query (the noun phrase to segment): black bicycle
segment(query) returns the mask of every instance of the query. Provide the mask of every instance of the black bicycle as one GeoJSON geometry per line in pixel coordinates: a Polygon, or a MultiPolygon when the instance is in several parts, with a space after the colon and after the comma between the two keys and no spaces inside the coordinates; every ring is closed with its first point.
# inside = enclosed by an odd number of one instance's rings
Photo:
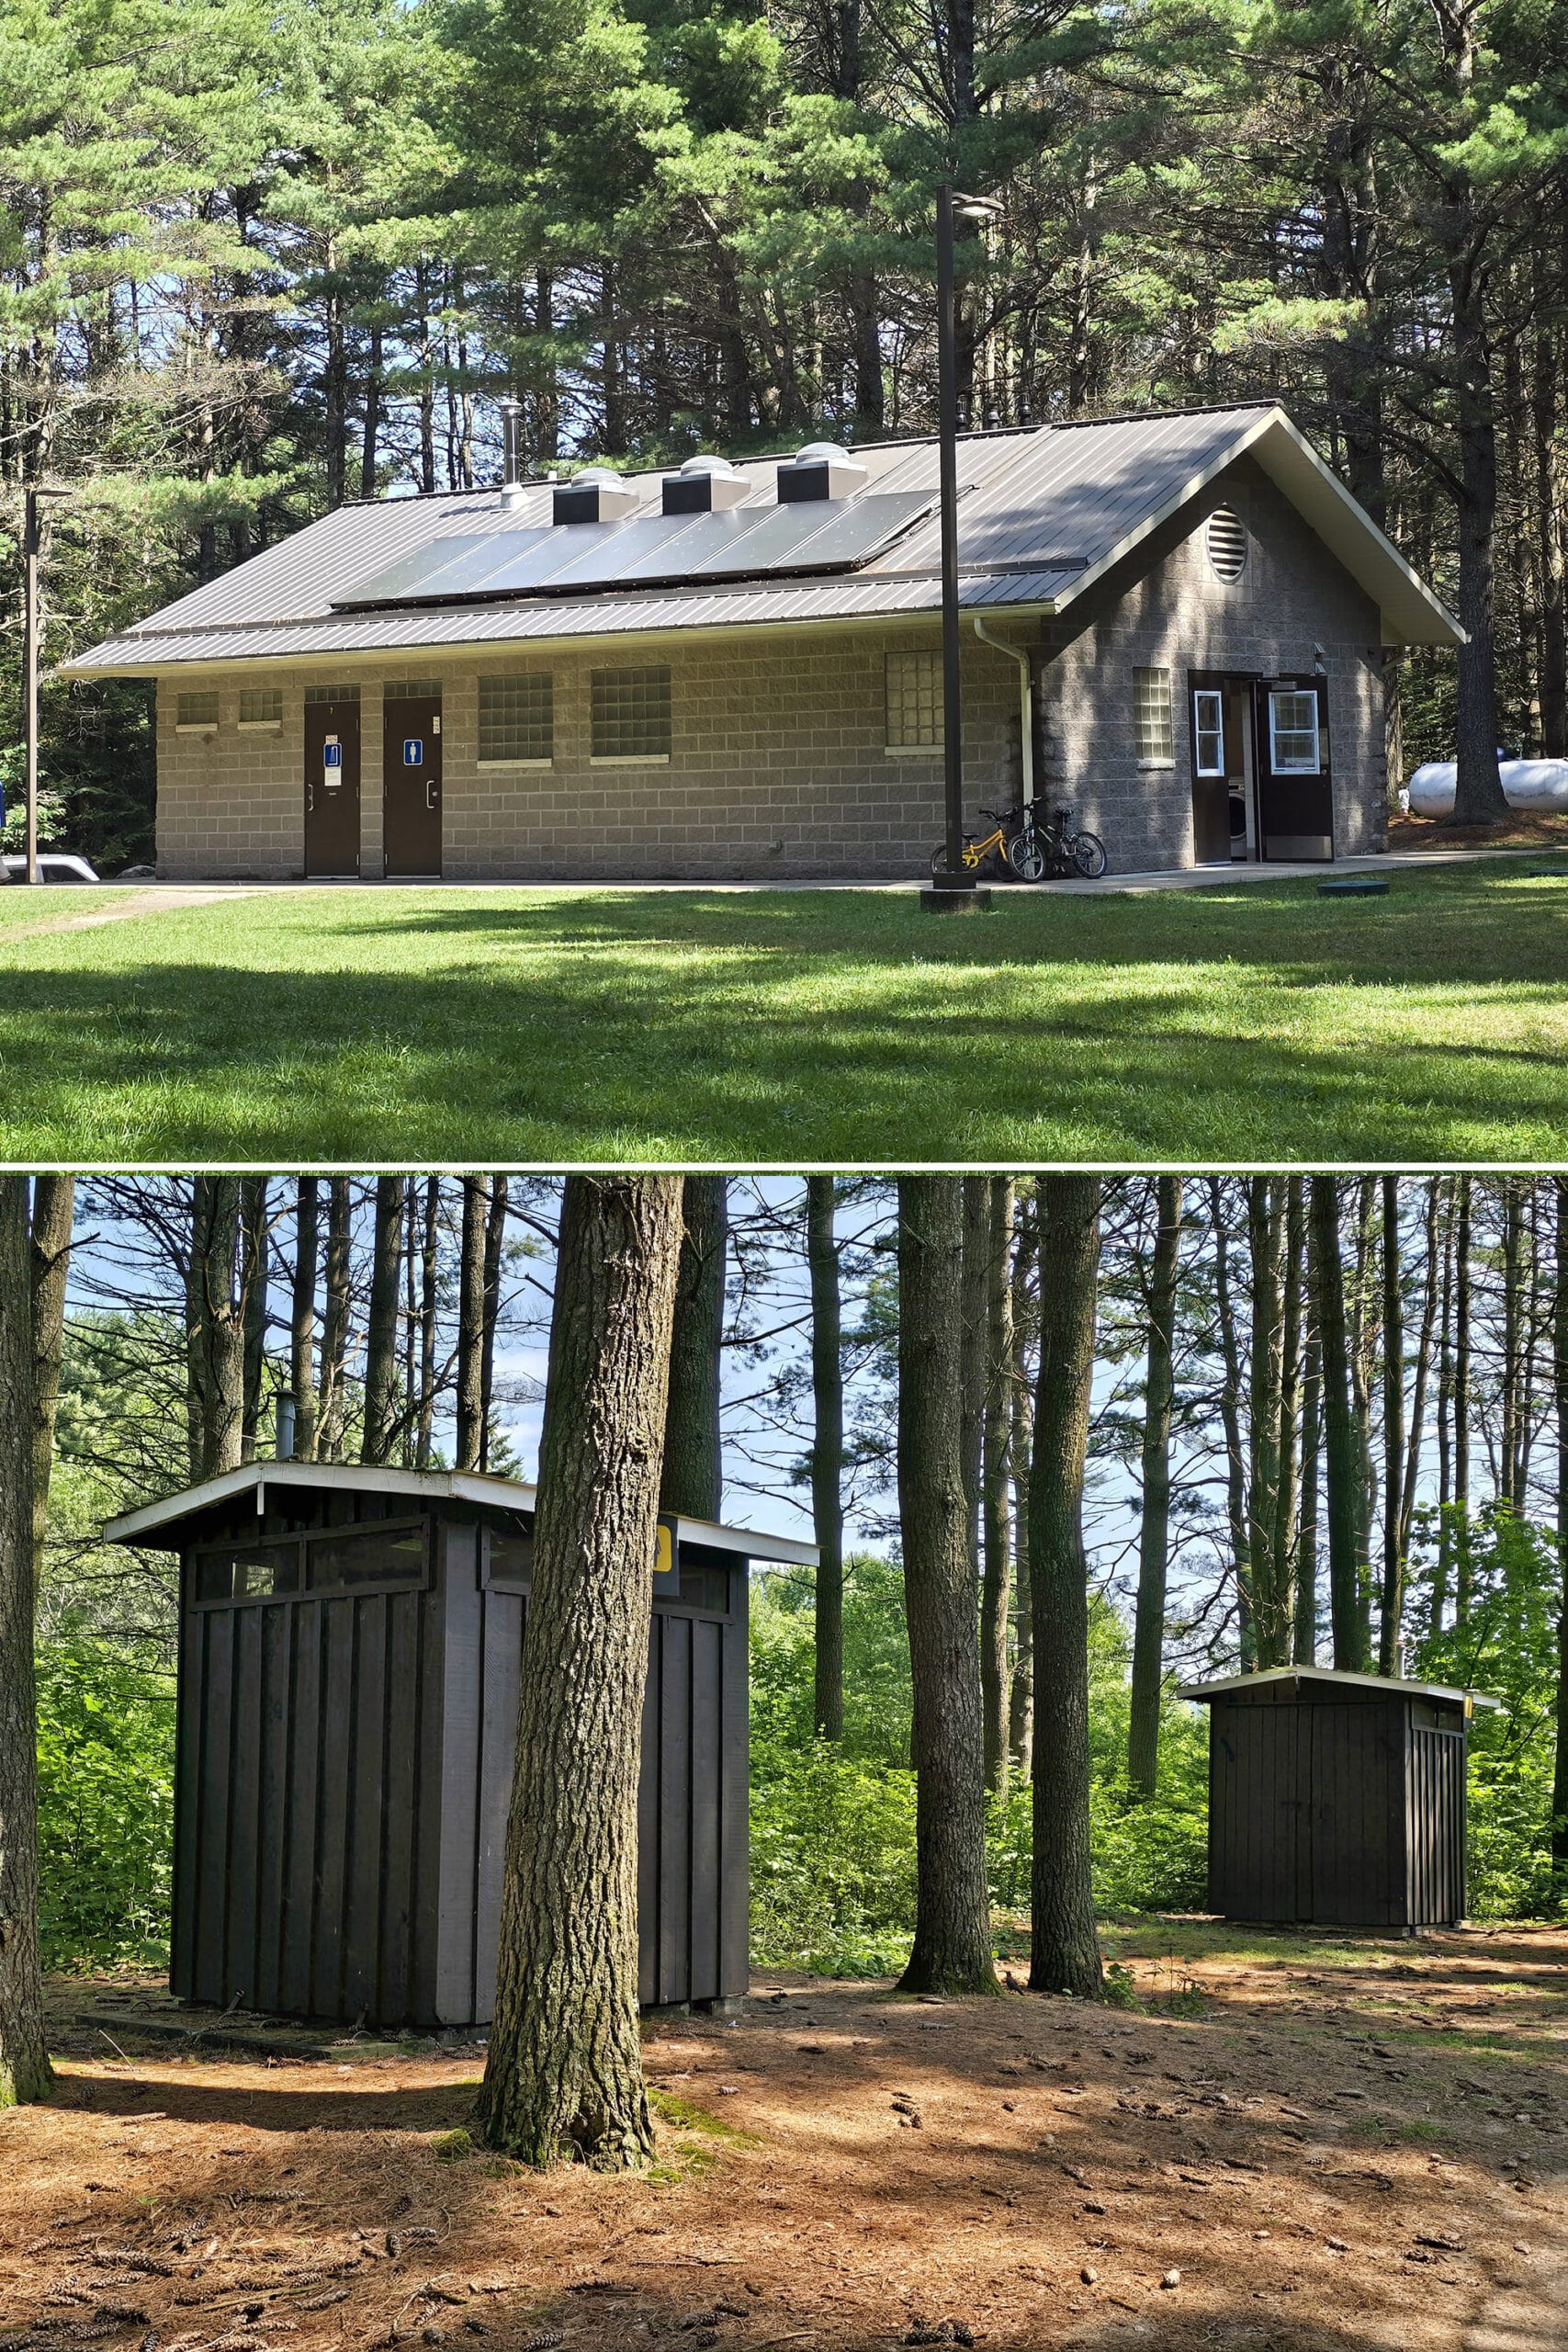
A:
{"type": "Polygon", "coordinates": [[[1107,858],[1102,842],[1090,831],[1070,830],[1071,810],[1061,808],[1041,821],[1033,803],[1015,807],[998,819],[1004,833],[1005,855],[1013,873],[1025,882],[1037,882],[1048,877],[1098,879],[1106,872],[1107,858]]]}

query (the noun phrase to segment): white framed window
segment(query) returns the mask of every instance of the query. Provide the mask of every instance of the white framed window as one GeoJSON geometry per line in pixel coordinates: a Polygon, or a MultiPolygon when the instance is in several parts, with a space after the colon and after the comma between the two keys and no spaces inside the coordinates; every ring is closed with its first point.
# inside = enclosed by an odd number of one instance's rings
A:
{"type": "Polygon", "coordinates": [[[1269,763],[1276,774],[1321,774],[1321,756],[1318,696],[1311,689],[1273,689],[1269,695],[1269,763]]]}
{"type": "Polygon", "coordinates": [[[1170,672],[1167,668],[1134,668],[1133,673],[1135,755],[1139,764],[1167,766],[1174,764],[1170,672]]]}
{"type": "Polygon", "coordinates": [[[553,762],[553,674],[547,672],[481,674],[479,680],[478,763],[480,767],[548,767],[553,762]]]}
{"type": "Polygon", "coordinates": [[[671,698],[670,667],[650,664],[645,667],[593,670],[591,678],[591,764],[668,764],[671,747],[671,698]]]}
{"type": "Polygon", "coordinates": [[[277,731],[281,729],[283,718],[283,695],[280,687],[263,686],[240,689],[238,725],[240,731],[277,731]]]}
{"type": "Polygon", "coordinates": [[[1217,689],[1198,689],[1193,692],[1193,739],[1194,774],[1201,777],[1223,777],[1226,772],[1224,733],[1224,693],[1217,689]]]}
{"type": "Polygon", "coordinates": [[[937,651],[890,651],[885,656],[886,748],[888,752],[940,749],[943,739],[944,702],[941,656],[937,651]]]}
{"type": "Polygon", "coordinates": [[[181,692],[176,699],[176,732],[209,732],[216,729],[219,724],[220,701],[218,689],[181,692]]]}

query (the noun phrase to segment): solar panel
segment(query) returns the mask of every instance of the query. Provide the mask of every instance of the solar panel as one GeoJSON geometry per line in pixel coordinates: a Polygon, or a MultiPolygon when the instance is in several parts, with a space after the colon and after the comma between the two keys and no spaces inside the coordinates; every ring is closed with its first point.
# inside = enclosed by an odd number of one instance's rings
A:
{"type": "Polygon", "coordinates": [[[863,495],[852,500],[748,507],[694,514],[648,514],[615,523],[554,526],[437,541],[335,600],[339,609],[393,604],[427,604],[734,579],[857,568],[931,511],[934,496],[922,492],[863,495]]]}

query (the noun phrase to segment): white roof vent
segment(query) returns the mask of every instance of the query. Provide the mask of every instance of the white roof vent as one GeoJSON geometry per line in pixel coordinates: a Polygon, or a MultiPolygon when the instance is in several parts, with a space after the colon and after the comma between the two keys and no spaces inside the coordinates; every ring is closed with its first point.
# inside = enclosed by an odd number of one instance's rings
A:
{"type": "Polygon", "coordinates": [[[781,503],[849,497],[864,486],[868,477],[866,466],[841,447],[823,441],[806,445],[794,458],[779,464],[777,474],[778,497],[781,503]]]}
{"type": "Polygon", "coordinates": [[[1217,579],[1228,585],[1241,578],[1247,558],[1247,537],[1245,526],[1234,511],[1223,506],[1214,510],[1208,518],[1205,534],[1205,548],[1210,567],[1217,579]]]}
{"type": "Polygon", "coordinates": [[[553,520],[557,525],[587,522],[606,522],[623,519],[641,503],[636,485],[607,467],[591,466],[581,469],[570,481],[557,485],[553,496],[553,520]]]}
{"type": "Polygon", "coordinates": [[[677,475],[665,477],[662,486],[662,507],[665,514],[689,514],[732,509],[741,503],[751,488],[747,477],[720,455],[701,454],[685,460],[677,475]]]}

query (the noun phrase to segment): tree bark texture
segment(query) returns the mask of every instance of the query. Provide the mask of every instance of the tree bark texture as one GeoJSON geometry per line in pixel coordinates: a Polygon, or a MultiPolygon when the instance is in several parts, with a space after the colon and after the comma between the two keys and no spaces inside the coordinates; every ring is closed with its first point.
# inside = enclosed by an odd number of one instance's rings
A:
{"type": "Polygon", "coordinates": [[[1015,1193],[1010,1177],[989,1178],[988,1248],[986,1270],[985,1395],[982,1436],[982,1531],[981,1653],[984,1754],[987,1787],[996,1792],[1006,1789],[1010,1757],[1009,1633],[1011,1532],[1009,1496],[1012,1358],[1010,1257],[1015,1193]]]}
{"type": "Polygon", "coordinates": [[[994,1993],[997,1989],[991,1941],[987,1864],[981,1694],[968,1498],[963,1471],[960,1392],[964,1273],[962,1179],[915,1175],[899,1179],[898,1493],[913,1697],[913,1751],[917,1775],[917,1903],[914,1944],[900,1988],[914,1992],[994,1993]]]}
{"type": "Polygon", "coordinates": [[[843,1734],[843,1548],[842,1472],[844,1438],[840,1266],[834,1230],[835,1182],[831,1174],[807,1177],[807,1251],[811,1308],[811,1360],[814,1421],[810,1475],[815,1539],[819,1555],[816,1582],[814,1658],[814,1727],[820,1736],[837,1742],[843,1734]]]}
{"type": "Polygon", "coordinates": [[[1098,1998],[1103,1986],[1095,1927],[1090,1871],[1088,1622],[1088,1581],[1082,1533],[1082,1505],[1093,1367],[1100,1243],[1100,1180],[1074,1175],[1041,1176],[1041,1334],[1030,1493],[1030,1574],[1035,1657],[1031,1988],[1098,1998]]]}
{"type": "Polygon", "coordinates": [[[317,1434],[317,1457],[330,1462],[341,1459],[347,1416],[347,1363],[352,1301],[351,1278],[351,1197],[349,1179],[343,1177],[330,1178],[325,1250],[323,1324],[317,1434]]]}
{"type": "Polygon", "coordinates": [[[486,1232],[490,1182],[485,1175],[469,1173],[461,1178],[463,1201],[458,1284],[458,1323],[456,1414],[456,1467],[467,1472],[479,1469],[483,1435],[483,1375],[486,1232]]]}
{"type": "Polygon", "coordinates": [[[295,1207],[295,1249],[290,1312],[290,1388],[296,1403],[295,1455],[302,1461],[315,1458],[317,1411],[315,1375],[316,1317],[316,1282],[318,1263],[319,1179],[302,1176],[297,1182],[295,1207]]]}
{"type": "Polygon", "coordinates": [[[0,2109],[46,2098],[53,2081],[47,2053],[38,1940],[37,1741],[34,1650],[35,1600],[33,1484],[36,1378],[31,1303],[32,1273],[27,1179],[18,1175],[0,1175],[0,2109]]]}
{"type": "Polygon", "coordinates": [[[34,1179],[29,1248],[31,1339],[33,1360],[31,1412],[32,1453],[32,1570],[35,1597],[41,1579],[64,1337],[64,1311],[74,1207],[74,1177],[51,1171],[34,1179]]]}
{"type": "Polygon", "coordinates": [[[201,1480],[227,1472],[241,1464],[243,1408],[243,1321],[236,1293],[236,1260],[240,1211],[240,1179],[231,1175],[198,1175],[193,1180],[191,1242],[188,1285],[187,1360],[192,1430],[191,1452],[196,1476],[201,1480]]]}
{"type": "Polygon", "coordinates": [[[722,1508],[721,1365],[728,1250],[728,1187],[724,1176],[687,1174],[683,1183],[683,1226],[671,1355],[660,1498],[662,1511],[717,1521],[722,1508]]]}
{"type": "Polygon", "coordinates": [[[1568,1867],[1568,1177],[1559,1173],[1554,1179],[1556,1286],[1553,1306],[1553,1360],[1557,1449],[1557,1532],[1559,1556],[1557,1607],[1557,1682],[1555,1701],[1555,1742],[1551,1848],[1554,1864],[1568,1867]]]}
{"type": "Polygon", "coordinates": [[[1037,1249],[1037,1214],[1032,1201],[1020,1204],[1012,1272],[1012,1330],[1011,1405],[1009,1463],[1013,1509],[1014,1611],[1015,1642],[1010,1725],[1010,1748],[1018,1771],[1027,1780],[1032,1776],[1033,1731],[1033,1633],[1028,1563],[1028,1486],[1032,1446],[1032,1396],[1030,1375],[1033,1319],[1030,1284],[1037,1249]]]}
{"type": "Polygon", "coordinates": [[[653,2133],[642,2070],[637,1998],[637,1797],[670,1349],[682,1231],[680,1177],[576,1175],[566,1179],[561,1215],[513,1784],[507,1835],[496,2006],[478,2117],[489,2144],[536,2166],[571,2155],[605,2171],[637,2166],[652,2153],[653,2133]]]}
{"type": "Polygon", "coordinates": [[[1380,1617],[1379,1673],[1390,1677],[1398,1676],[1404,1606],[1404,1566],[1402,1518],[1404,1464],[1404,1355],[1398,1176],[1387,1173],[1382,1178],[1384,1396],[1383,1413],[1384,1470],[1383,1524],[1383,1571],[1380,1617]]]}
{"type": "Polygon", "coordinates": [[[1330,1615],[1335,1668],[1367,1672],[1371,1662],[1365,1648],[1359,1592],[1357,1479],[1359,1472],[1351,1402],[1343,1267],[1340,1251],[1338,1182],[1333,1176],[1314,1175],[1310,1182],[1314,1286],[1321,1355],[1325,1485],[1326,1500],[1330,1615]]]}
{"type": "Polygon", "coordinates": [[[369,1465],[387,1464],[391,1459],[400,1422],[398,1342],[404,1189],[406,1179],[395,1174],[377,1178],[370,1285],[366,1343],[366,1385],[362,1460],[369,1465]]]}
{"type": "Polygon", "coordinates": [[[242,1342],[242,1376],[241,1460],[248,1462],[255,1459],[264,1403],[263,1391],[268,1313],[268,1253],[270,1206],[270,1181],[264,1175],[247,1175],[240,1181],[240,1299],[242,1342]]]}
{"type": "Polygon", "coordinates": [[[510,1206],[510,1178],[502,1171],[491,1176],[486,1217],[483,1266],[483,1310],[480,1354],[480,1403],[479,1468],[485,1471],[490,1465],[495,1357],[499,1325],[507,1219],[510,1206]]]}
{"type": "Polygon", "coordinates": [[[1129,1740],[1129,1785],[1135,1798],[1151,1798],[1156,1791],[1168,1569],[1170,1483],[1169,1443],[1174,1388],[1174,1333],[1183,1181],[1177,1175],[1156,1179],[1156,1228],[1147,1291],[1145,1407],[1142,1448],[1142,1496],[1138,1577],[1132,1668],[1129,1740]]]}

